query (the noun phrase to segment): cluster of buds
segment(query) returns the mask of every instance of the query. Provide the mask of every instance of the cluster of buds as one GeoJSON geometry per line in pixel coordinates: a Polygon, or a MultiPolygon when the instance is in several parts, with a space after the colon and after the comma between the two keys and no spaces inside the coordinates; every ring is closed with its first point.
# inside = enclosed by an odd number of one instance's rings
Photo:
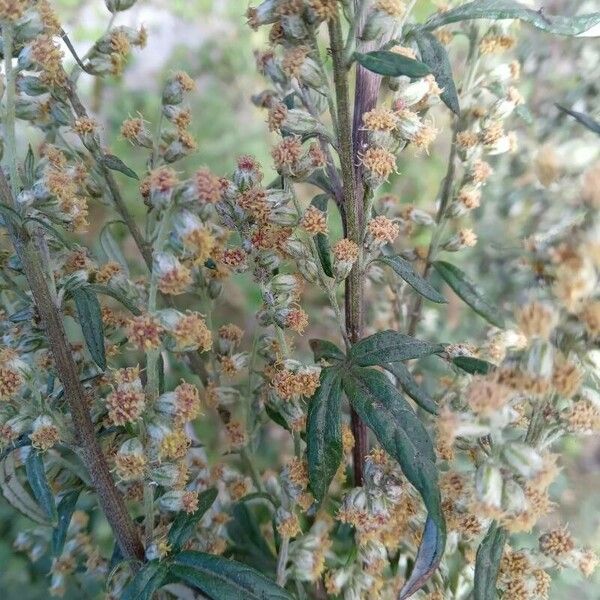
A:
{"type": "MultiPolygon", "coordinates": [[[[144,28],[137,30],[124,26],[119,26],[110,30],[96,42],[89,55],[85,70],[96,75],[120,75],[123,71],[124,66],[133,45],[140,48],[145,47],[147,39],[147,34],[144,28]]],[[[113,2],[116,10],[124,10],[124,8],[116,8],[120,2],[113,2]]]]}

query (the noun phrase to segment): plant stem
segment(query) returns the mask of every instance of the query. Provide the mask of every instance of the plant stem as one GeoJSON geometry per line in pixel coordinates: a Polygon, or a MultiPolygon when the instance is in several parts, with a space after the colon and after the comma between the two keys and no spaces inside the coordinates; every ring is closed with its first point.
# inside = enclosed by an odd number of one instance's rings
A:
{"type": "MultiPolygon", "coordinates": [[[[21,261],[38,312],[45,329],[49,347],[70,408],[74,430],[81,453],[81,458],[91,478],[103,511],[113,531],[124,558],[144,560],[144,549],[135,526],[126,508],[123,497],[116,487],[109,470],[108,464],[96,437],[96,433],[88,410],[88,398],[79,378],[78,372],[65,331],[62,316],[58,308],[54,303],[44,274],[42,270],[39,254],[32,239],[24,229],[15,227],[11,222],[7,223],[15,250],[21,261]]],[[[2,202],[10,206],[15,204],[3,170],[0,168],[0,195],[2,202]]]]}
{"type": "Polygon", "coordinates": [[[288,559],[290,538],[288,537],[282,537],[281,543],[278,556],[277,569],[277,584],[283,587],[286,582],[286,567],[288,559]]]}
{"type": "MultiPolygon", "coordinates": [[[[363,218],[362,195],[357,193],[355,162],[356,158],[351,120],[348,79],[339,13],[329,24],[329,30],[337,107],[337,115],[339,138],[339,151],[343,184],[344,216],[344,228],[347,237],[359,246],[359,257],[346,280],[345,287],[346,333],[349,344],[355,343],[362,338],[364,291],[362,273],[362,222],[363,218]]],[[[359,487],[363,481],[363,462],[368,450],[367,428],[353,409],[351,415],[351,424],[355,442],[353,453],[354,477],[354,484],[359,487]]]]}

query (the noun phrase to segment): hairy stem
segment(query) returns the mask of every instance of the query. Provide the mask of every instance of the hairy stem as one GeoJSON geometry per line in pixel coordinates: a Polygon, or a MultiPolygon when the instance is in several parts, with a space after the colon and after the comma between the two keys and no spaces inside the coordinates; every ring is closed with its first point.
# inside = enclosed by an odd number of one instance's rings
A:
{"type": "MultiPolygon", "coordinates": [[[[341,23],[339,15],[328,24],[333,64],[339,138],[339,150],[343,184],[344,216],[345,235],[362,249],[362,224],[363,218],[362,193],[357,193],[356,173],[355,166],[356,162],[350,106],[348,76],[344,52],[341,23]]],[[[364,293],[362,270],[362,250],[346,281],[345,288],[346,333],[349,344],[355,343],[362,338],[364,293]]],[[[358,486],[363,484],[363,463],[368,447],[367,428],[353,409],[351,416],[351,424],[355,442],[353,453],[354,483],[358,486]]]]}
{"type": "MultiPolygon", "coordinates": [[[[118,490],[110,473],[106,459],[98,442],[88,406],[89,401],[80,380],[64,327],[62,316],[51,295],[42,267],[40,256],[33,240],[23,228],[18,228],[7,222],[14,248],[20,259],[31,290],[34,302],[44,327],[51,353],[71,411],[74,432],[80,449],[80,456],[91,478],[103,511],[113,531],[124,558],[144,560],[144,549],[135,526],[127,510],[123,497],[118,490]]],[[[14,202],[4,171],[0,168],[0,196],[4,204],[11,206],[14,202]]]]}

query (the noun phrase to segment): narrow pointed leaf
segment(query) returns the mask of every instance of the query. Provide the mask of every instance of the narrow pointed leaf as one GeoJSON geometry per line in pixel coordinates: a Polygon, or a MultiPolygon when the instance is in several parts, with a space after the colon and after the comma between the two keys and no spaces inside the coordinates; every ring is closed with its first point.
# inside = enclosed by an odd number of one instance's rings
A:
{"type": "Polygon", "coordinates": [[[64,547],[68,529],[74,511],[80,494],[80,490],[74,490],[64,495],[58,505],[57,510],[58,522],[52,533],[52,552],[55,557],[60,556],[64,547]]]}
{"type": "Polygon", "coordinates": [[[93,359],[102,370],[106,370],[106,361],[104,341],[104,334],[101,309],[100,304],[95,294],[89,288],[81,287],[72,290],[72,295],[76,305],[79,321],[87,347],[93,359]]]}
{"type": "Polygon", "coordinates": [[[494,369],[494,365],[484,360],[473,357],[465,356],[457,356],[452,359],[453,364],[462,370],[468,373],[485,375],[494,369]]]}
{"type": "Polygon", "coordinates": [[[600,23],[600,13],[591,13],[570,17],[550,15],[542,9],[536,10],[529,8],[522,3],[511,0],[474,0],[448,11],[436,14],[425,23],[423,29],[432,30],[445,25],[467,20],[480,19],[500,20],[509,19],[519,19],[547,32],[568,36],[577,36],[585,33],[600,23]]]}
{"type": "Polygon", "coordinates": [[[277,564],[277,560],[263,534],[252,510],[245,503],[240,502],[232,509],[232,518],[227,524],[227,534],[233,545],[233,557],[267,575],[275,574],[277,564]]]}
{"type": "Polygon", "coordinates": [[[142,312],[138,306],[128,297],[119,290],[109,285],[99,284],[90,284],[86,287],[90,292],[110,296],[119,302],[133,314],[137,316],[142,312]]]}
{"type": "Polygon", "coordinates": [[[400,362],[388,363],[385,367],[398,381],[404,392],[416,402],[416,404],[428,412],[435,415],[438,411],[437,405],[427,392],[418,384],[406,366],[400,362]]]}
{"type": "Polygon", "coordinates": [[[418,273],[414,269],[410,262],[399,256],[382,256],[377,260],[392,268],[394,272],[420,294],[424,297],[436,303],[446,303],[447,301],[430,283],[418,273]]]}
{"type": "Polygon", "coordinates": [[[459,297],[477,313],[492,324],[500,328],[504,328],[505,324],[504,319],[498,308],[489,302],[484,296],[481,290],[457,267],[449,263],[442,261],[435,261],[433,265],[435,269],[442,278],[459,297]]]}
{"type": "MultiPolygon", "coordinates": [[[[315,243],[321,264],[325,274],[329,277],[333,277],[333,270],[331,258],[329,237],[324,234],[320,233],[314,236],[315,243]]],[[[311,204],[321,211],[327,214],[329,194],[320,194],[312,200],[311,204]]]]}
{"type": "Polygon", "coordinates": [[[363,339],[353,346],[349,353],[349,357],[353,363],[359,366],[370,366],[379,365],[384,366],[388,363],[420,358],[434,354],[443,350],[442,346],[423,341],[392,330],[386,330],[363,339]]]}
{"type": "Polygon", "coordinates": [[[48,524],[45,514],[21,483],[16,473],[14,456],[11,452],[4,460],[0,461],[0,488],[3,495],[9,504],[31,520],[39,524],[44,525],[48,524]]]}
{"type": "Polygon", "coordinates": [[[309,343],[314,355],[315,362],[320,362],[321,360],[334,361],[343,361],[346,357],[342,350],[332,343],[326,340],[316,339],[311,339],[309,343]]]}
{"type": "Polygon", "coordinates": [[[412,78],[418,78],[426,76],[431,72],[429,67],[425,64],[421,62],[390,51],[380,50],[382,51],[375,51],[364,54],[355,52],[354,57],[358,63],[368,70],[380,75],[390,77],[397,77],[404,76],[412,78]]]}
{"type": "Polygon", "coordinates": [[[130,168],[119,158],[111,154],[107,154],[102,157],[102,164],[109,169],[117,171],[129,177],[134,179],[139,180],[139,176],[130,168]]]}
{"type": "Polygon", "coordinates": [[[165,583],[168,573],[168,563],[155,560],[146,564],[136,575],[123,591],[120,597],[121,600],[151,600],[158,589],[165,583]]]}
{"type": "Polygon", "coordinates": [[[507,531],[493,523],[482,541],[477,551],[476,557],[474,581],[474,600],[496,600],[498,596],[496,586],[500,565],[507,536],[507,531]]]}
{"type": "Polygon", "coordinates": [[[25,463],[27,478],[35,498],[49,520],[53,523],[57,523],[58,517],[54,496],[47,480],[43,458],[41,453],[31,448],[25,463]]]}
{"type": "Polygon", "coordinates": [[[456,115],[460,115],[460,107],[458,95],[452,72],[452,67],[446,50],[442,44],[431,33],[417,29],[414,34],[415,39],[420,52],[422,61],[430,68],[432,73],[435,77],[437,83],[443,90],[441,97],[443,101],[456,115]]]}
{"type": "Polygon", "coordinates": [[[562,106],[556,103],[558,109],[574,118],[585,127],[595,133],[600,134],[600,123],[587,114],[572,110],[562,106]]]}
{"type": "Polygon", "coordinates": [[[169,573],[187,584],[196,588],[213,600],[293,600],[292,596],[284,589],[258,571],[243,564],[218,556],[189,551],[180,553],[174,557],[169,573]]]}
{"type": "Polygon", "coordinates": [[[361,418],[373,432],[386,452],[396,459],[400,465],[405,476],[421,495],[428,512],[428,516],[421,544],[412,573],[401,592],[400,598],[406,598],[422,587],[438,567],[445,547],[445,524],[441,507],[441,502],[433,444],[425,428],[406,401],[392,384],[384,373],[376,370],[356,367],[343,374],[343,384],[344,390],[353,407],[361,418]]]}
{"type": "Polygon", "coordinates": [[[322,369],[320,379],[320,385],[311,399],[308,407],[307,430],[307,452],[309,479],[311,491],[317,500],[321,501],[326,494],[342,460],[343,453],[341,419],[341,378],[339,369],[330,367],[322,369]]]}
{"type": "Polygon", "coordinates": [[[169,531],[168,540],[173,552],[179,551],[183,545],[193,534],[200,520],[216,500],[218,493],[217,489],[211,488],[199,494],[198,501],[198,508],[194,513],[188,514],[181,512],[177,514],[169,531]]]}

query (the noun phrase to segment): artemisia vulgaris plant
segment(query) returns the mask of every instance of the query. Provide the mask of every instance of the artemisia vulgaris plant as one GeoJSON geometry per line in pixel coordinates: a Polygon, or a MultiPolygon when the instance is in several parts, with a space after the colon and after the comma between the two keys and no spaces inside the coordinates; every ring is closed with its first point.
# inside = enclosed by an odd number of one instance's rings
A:
{"type": "MultiPolygon", "coordinates": [[[[600,334],[599,166],[561,183],[557,159],[547,147],[537,156],[536,173],[549,195],[563,184],[584,215],[556,235],[529,236],[522,251],[522,266],[545,285],[526,294],[497,308],[474,283],[462,255],[478,241],[475,216],[498,161],[518,148],[512,116],[527,113],[519,85],[521,66],[511,55],[519,31],[532,26],[550,35],[591,36],[600,24],[600,13],[561,17],[509,0],[450,1],[421,24],[413,18],[414,0],[266,0],[245,13],[249,27],[266,32],[255,61],[268,86],[251,100],[263,110],[272,136],[272,165],[261,165],[251,156],[236,157],[218,174],[200,165],[189,174],[177,162],[197,151],[187,102],[196,84],[186,72],[173,73],[164,84],[159,115],[134,115],[121,124],[121,134],[147,163],[142,174],[110,152],[100,124],[79,96],[81,72],[100,78],[122,73],[131,50],[146,43],[146,32],[114,24],[136,0],[104,0],[112,16],[108,29],[84,55],[78,56],[48,0],[0,0],[3,63],[1,205],[2,227],[2,346],[0,352],[0,485],[7,501],[36,524],[14,542],[34,560],[50,555],[49,594],[60,597],[73,585],[96,586],[106,598],[316,599],[467,598],[546,599],[553,570],[570,566],[589,576],[598,562],[593,552],[579,547],[565,527],[539,533],[539,546],[524,548],[510,542],[513,533],[531,531],[552,506],[549,489],[560,467],[560,437],[600,430],[597,345],[600,334]],[[489,325],[487,341],[452,344],[432,337],[421,316],[437,311],[444,317],[448,298],[460,299],[489,325]],[[399,199],[390,193],[407,170],[426,173],[431,148],[448,167],[436,198],[399,199]],[[247,286],[249,278],[263,300],[259,313],[224,323],[219,309],[230,286],[247,286]],[[314,311],[302,297],[306,290],[319,303],[327,339],[311,339],[311,360],[298,343],[314,311]],[[112,556],[99,546],[89,517],[101,510],[115,537],[112,556]],[[219,450],[208,453],[198,424],[219,415],[219,450]],[[94,204],[109,216],[97,244],[85,234],[94,204]],[[112,232],[125,227],[137,251],[126,257],[112,232]],[[127,177],[140,180],[137,198],[121,191],[127,177]],[[19,149],[26,135],[37,140],[25,153],[19,149]],[[270,182],[263,173],[273,166],[278,175],[270,182]],[[450,140],[449,147],[433,144],[439,135],[450,140]]],[[[571,111],[581,129],[599,130],[591,116],[571,111]]]]}

